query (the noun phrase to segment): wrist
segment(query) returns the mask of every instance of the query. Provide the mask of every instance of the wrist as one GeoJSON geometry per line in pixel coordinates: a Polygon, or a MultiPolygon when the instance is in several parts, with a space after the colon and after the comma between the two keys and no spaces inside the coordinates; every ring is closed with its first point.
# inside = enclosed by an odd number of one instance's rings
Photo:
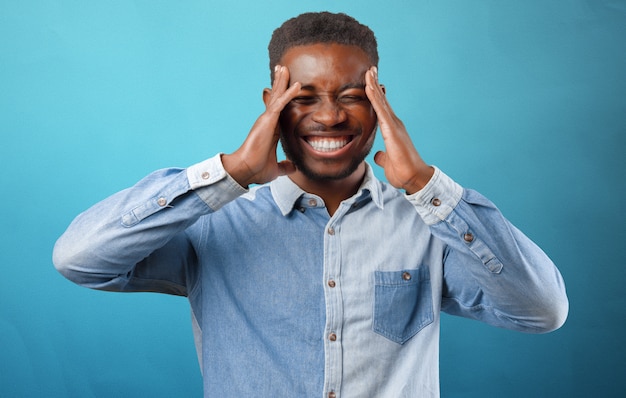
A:
{"type": "Polygon", "coordinates": [[[221,161],[225,171],[242,187],[247,188],[251,183],[249,179],[251,174],[246,162],[240,160],[236,154],[221,154],[221,161]]]}
{"type": "Polygon", "coordinates": [[[408,180],[410,181],[404,185],[403,188],[408,195],[413,194],[423,189],[429,182],[433,176],[435,170],[433,166],[424,165],[424,167],[419,170],[412,179],[408,180]]]}

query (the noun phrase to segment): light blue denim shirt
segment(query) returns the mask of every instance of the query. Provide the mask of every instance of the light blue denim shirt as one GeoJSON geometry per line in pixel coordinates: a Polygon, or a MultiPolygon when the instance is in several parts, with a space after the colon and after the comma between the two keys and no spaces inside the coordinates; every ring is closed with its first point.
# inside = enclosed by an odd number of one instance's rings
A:
{"type": "Polygon", "coordinates": [[[507,221],[491,202],[473,190],[463,189],[438,169],[424,190],[409,196],[375,178],[369,166],[363,186],[330,217],[321,198],[304,192],[287,177],[245,191],[225,172],[218,156],[186,169],[167,169],[153,173],[129,189],[119,192],[78,216],[55,246],[54,263],[61,273],[78,284],[95,289],[119,291],[151,291],[187,296],[190,302],[206,397],[439,397],[438,358],[440,311],[483,321],[496,326],[533,333],[548,332],[562,325],[569,309],[562,278],[548,256],[507,221]]]}

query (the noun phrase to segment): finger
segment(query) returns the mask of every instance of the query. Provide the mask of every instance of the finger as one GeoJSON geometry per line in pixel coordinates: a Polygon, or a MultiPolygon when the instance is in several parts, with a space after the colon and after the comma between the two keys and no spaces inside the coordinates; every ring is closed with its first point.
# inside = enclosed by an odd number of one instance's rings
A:
{"type": "Polygon", "coordinates": [[[390,108],[387,102],[386,97],[383,91],[381,86],[378,81],[377,75],[377,71],[376,67],[371,67],[366,73],[366,83],[367,87],[366,94],[379,118],[382,117],[388,116],[390,108]]]}
{"type": "Polygon", "coordinates": [[[280,112],[292,100],[296,97],[300,90],[301,86],[299,82],[294,83],[288,87],[289,79],[289,72],[287,67],[277,65],[277,70],[275,73],[275,80],[272,88],[271,97],[267,108],[280,112]]]}
{"type": "Polygon", "coordinates": [[[281,65],[275,65],[274,80],[272,87],[272,92],[279,94],[287,88],[289,76],[289,72],[287,68],[281,65]]]}
{"type": "Polygon", "coordinates": [[[374,161],[376,164],[384,169],[387,162],[387,155],[386,153],[382,151],[378,151],[374,156],[374,161]]]}
{"type": "Polygon", "coordinates": [[[292,161],[286,160],[284,160],[277,163],[279,175],[287,175],[296,172],[296,168],[292,161]]]}
{"type": "Polygon", "coordinates": [[[294,82],[284,93],[279,99],[280,104],[281,102],[282,108],[283,108],[299,94],[301,89],[301,83],[299,82],[294,82]]]}
{"type": "Polygon", "coordinates": [[[376,67],[372,67],[366,74],[366,94],[368,97],[377,116],[378,122],[383,139],[387,139],[388,134],[395,130],[397,119],[387,100],[385,93],[382,87],[378,82],[377,71],[376,67]]]}

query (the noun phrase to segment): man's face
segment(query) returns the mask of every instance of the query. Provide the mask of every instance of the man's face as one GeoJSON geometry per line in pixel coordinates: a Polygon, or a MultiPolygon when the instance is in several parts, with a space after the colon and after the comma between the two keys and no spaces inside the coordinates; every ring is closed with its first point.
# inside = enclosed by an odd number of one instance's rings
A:
{"type": "Polygon", "coordinates": [[[372,148],[377,124],[376,115],[365,93],[365,73],[371,66],[369,58],[359,47],[334,44],[314,44],[291,48],[283,56],[280,63],[288,68],[290,75],[290,83],[299,82],[303,85],[299,95],[286,106],[280,116],[281,144],[288,159],[294,162],[299,172],[309,179],[317,181],[342,179],[352,174],[362,162],[372,148]]]}

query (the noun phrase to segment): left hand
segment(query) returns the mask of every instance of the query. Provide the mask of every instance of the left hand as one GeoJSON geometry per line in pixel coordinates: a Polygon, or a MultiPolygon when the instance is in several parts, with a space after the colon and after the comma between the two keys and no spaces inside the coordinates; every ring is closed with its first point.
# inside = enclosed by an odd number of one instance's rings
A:
{"type": "Polygon", "coordinates": [[[390,184],[397,188],[405,190],[407,194],[415,193],[424,187],[432,177],[434,169],[425,163],[415,148],[403,123],[395,114],[391,108],[386,98],[384,88],[378,82],[377,68],[373,66],[365,73],[366,89],[366,94],[371,103],[373,108],[377,115],[380,130],[384,141],[385,151],[380,151],[375,154],[374,159],[375,163],[384,169],[385,175],[390,184]]]}

